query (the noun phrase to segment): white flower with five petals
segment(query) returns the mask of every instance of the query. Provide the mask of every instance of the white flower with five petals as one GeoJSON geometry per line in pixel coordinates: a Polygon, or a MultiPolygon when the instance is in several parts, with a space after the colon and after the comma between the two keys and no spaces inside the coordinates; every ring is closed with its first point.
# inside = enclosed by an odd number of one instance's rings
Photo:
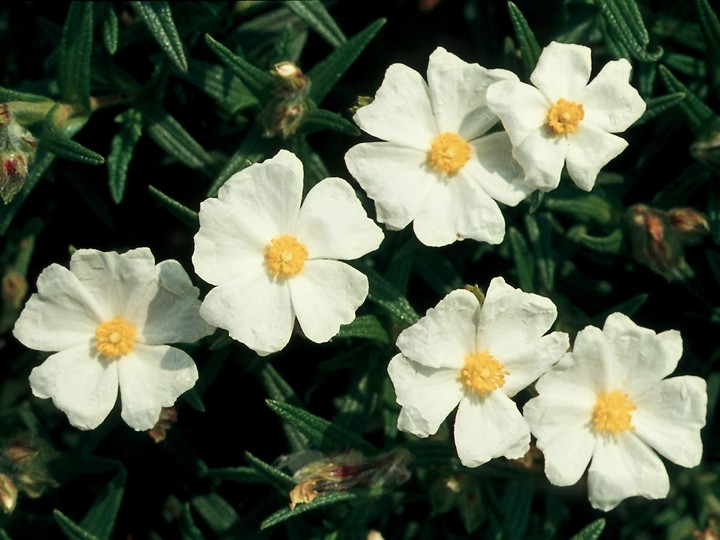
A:
{"type": "Polygon", "coordinates": [[[356,311],[368,295],[368,281],[365,275],[339,260],[353,260],[378,248],[384,236],[380,228],[368,218],[353,188],[341,178],[328,178],[321,181],[309,191],[302,205],[303,169],[301,161],[292,153],[282,149],[275,157],[250,166],[231,177],[220,189],[217,197],[203,201],[199,212],[200,228],[195,237],[194,266],[198,276],[215,286],[207,295],[201,307],[201,316],[214,325],[229,331],[230,336],[263,355],[281,350],[290,340],[296,317],[305,336],[317,343],[326,342],[336,334],[341,326],[354,320],[356,311]]]}
{"type": "Polygon", "coordinates": [[[540,378],[536,385],[539,396],[532,399],[524,406],[524,414],[545,457],[545,472],[551,483],[561,486],[576,484],[590,463],[588,478],[589,499],[593,507],[606,511],[613,509],[625,498],[638,495],[651,499],[666,497],[669,489],[669,479],[663,463],[652,449],[681,466],[692,467],[700,463],[702,452],[700,429],[704,426],[707,406],[706,382],[697,376],[682,376],[665,379],[676,367],[682,352],[682,341],[678,331],[669,330],[659,334],[638,326],[623,314],[615,313],[608,317],[602,330],[590,325],[578,333],[572,351],[566,354],[557,366],[540,378]]]}
{"type": "Polygon", "coordinates": [[[505,70],[489,70],[476,64],[468,64],[442,48],[437,48],[430,56],[426,83],[418,72],[402,64],[391,64],[372,103],[359,109],[354,117],[355,122],[366,132],[386,142],[361,143],[348,151],[344,159],[348,169],[375,204],[378,221],[395,230],[404,229],[411,221],[418,240],[429,246],[443,246],[467,238],[498,244],[504,239],[505,223],[497,201],[514,207],[533,190],[523,180],[522,170],[511,156],[511,145],[506,133],[485,134],[498,120],[487,107],[485,93],[490,84],[503,79],[517,80],[517,76],[505,70]]]}
{"type": "Polygon", "coordinates": [[[513,147],[512,156],[522,165],[529,187],[543,191],[550,191],[558,186],[563,166],[567,165],[568,173],[578,187],[589,192],[592,188],[600,169],[627,148],[627,141],[613,134],[624,131],[644,114],[646,104],[629,82],[631,64],[625,59],[608,62],[594,79],[588,84],[591,72],[591,51],[588,47],[553,42],[544,49],[530,78],[534,86],[515,80],[500,81],[487,89],[487,102],[490,110],[500,118],[512,142],[513,147]]]}
{"type": "Polygon", "coordinates": [[[198,293],[182,266],[173,259],[156,264],[150,249],[138,248],[123,254],[86,249],[77,250],[72,256],[69,269],[54,263],[42,271],[37,282],[38,292],[29,299],[14,327],[13,334],[22,343],[32,349],[55,352],[31,372],[30,383],[34,395],[41,398],[51,398],[56,406],[67,414],[71,424],[81,429],[94,429],[105,419],[115,404],[119,387],[122,405],[122,418],[135,430],[149,430],[157,423],[162,407],[171,407],[179,395],[193,387],[198,377],[197,368],[188,354],[165,343],[194,342],[215,330],[200,318],[198,293]]]}
{"type": "Polygon", "coordinates": [[[533,294],[525,293],[506,284],[500,276],[490,283],[482,308],[475,295],[465,290],[457,290],[450,293],[414,325],[403,331],[396,341],[401,352],[391,360],[388,370],[397,395],[397,401],[402,407],[398,421],[398,429],[423,437],[435,434],[443,420],[458,406],[454,430],[455,443],[460,461],[468,467],[476,467],[496,457],[519,458],[529,450],[530,429],[511,398],[533,382],[559,360],[569,345],[567,333],[557,332],[545,335],[555,321],[557,313],[555,306],[549,299],[533,294]]]}

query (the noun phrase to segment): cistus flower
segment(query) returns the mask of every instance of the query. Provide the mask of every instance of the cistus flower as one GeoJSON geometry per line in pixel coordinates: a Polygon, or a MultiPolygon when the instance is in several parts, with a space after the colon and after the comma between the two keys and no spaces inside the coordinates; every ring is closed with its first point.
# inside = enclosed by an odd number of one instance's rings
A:
{"type": "Polygon", "coordinates": [[[391,229],[404,229],[411,221],[417,238],[428,246],[441,246],[468,238],[495,244],[504,240],[505,223],[497,201],[514,207],[533,190],[523,181],[521,168],[511,158],[511,145],[506,133],[496,133],[483,136],[498,120],[486,106],[485,90],[490,84],[503,79],[516,79],[516,75],[504,70],[488,70],[476,64],[468,64],[442,48],[437,48],[430,56],[426,83],[416,71],[402,64],[391,64],[373,102],[357,110],[353,118],[361,129],[385,142],[362,143],[350,149],[344,158],[348,169],[375,204],[377,219],[391,229]]]}
{"type": "Polygon", "coordinates": [[[450,293],[415,324],[402,332],[396,340],[400,353],[391,360],[388,369],[401,409],[397,428],[423,438],[436,433],[441,423],[455,407],[459,405],[455,420],[454,437],[459,459],[467,467],[476,467],[496,457],[503,456],[512,459],[521,458],[529,449],[530,429],[511,398],[534,381],[560,359],[569,346],[568,334],[557,332],[545,335],[556,319],[557,309],[549,299],[513,288],[499,276],[491,281],[482,308],[475,295],[466,290],[457,290],[450,293]]]}
{"type": "Polygon", "coordinates": [[[665,379],[676,367],[682,353],[682,341],[679,332],[670,330],[657,334],[652,330],[640,327],[623,314],[615,313],[608,317],[602,330],[590,325],[578,333],[573,347],[551,371],[542,376],[535,385],[539,395],[525,405],[524,414],[545,457],[545,473],[552,484],[563,486],[576,484],[590,463],[588,475],[589,500],[594,508],[608,512],[626,498],[637,495],[654,500],[668,495],[669,481],[664,465],[653,449],[671,461],[684,467],[694,467],[700,463],[702,451],[700,429],[704,426],[707,404],[706,382],[697,376],[682,376],[665,379]]]}
{"type": "Polygon", "coordinates": [[[23,186],[30,166],[34,159],[37,144],[31,133],[15,121],[7,103],[2,103],[0,107],[0,196],[5,204],[9,203],[23,186]]]}
{"type": "Polygon", "coordinates": [[[186,272],[176,260],[169,260],[156,264],[149,248],[137,248],[122,254],[86,249],[76,250],[71,257],[69,269],[54,263],[42,271],[37,282],[38,292],[31,296],[14,327],[13,334],[24,346],[41,351],[55,352],[30,373],[30,384],[34,395],[40,398],[52,398],[54,404],[66,414],[71,424],[80,429],[94,429],[105,419],[116,402],[119,388],[122,405],[121,417],[135,430],[148,430],[157,423],[162,407],[171,407],[182,393],[193,387],[198,377],[197,368],[188,354],[165,343],[193,342],[211,333],[213,329],[199,315],[198,289],[193,286],[186,272]]]}
{"type": "Polygon", "coordinates": [[[530,78],[534,86],[515,80],[500,81],[487,89],[487,100],[490,110],[500,118],[512,142],[512,154],[525,171],[525,179],[532,188],[548,192],[558,186],[564,163],[571,178],[578,187],[586,191],[592,190],[599,171],[626,148],[628,142],[613,134],[624,131],[644,114],[646,104],[629,82],[631,64],[625,59],[608,62],[590,84],[591,64],[591,49],[583,46],[553,42],[543,49],[537,65],[530,78]]]}
{"type": "Polygon", "coordinates": [[[282,149],[275,157],[248,167],[230,178],[219,191],[218,197],[203,201],[199,212],[200,228],[195,237],[194,266],[199,277],[215,286],[204,300],[200,312],[209,323],[229,331],[230,336],[264,356],[283,349],[290,339],[296,317],[306,337],[317,343],[326,342],[338,332],[340,326],[351,322],[368,293],[368,281],[365,275],[339,260],[356,259],[377,248],[383,239],[382,231],[367,216],[352,187],[341,178],[326,178],[310,189],[301,207],[303,184],[303,165],[294,154],[282,149]]]}

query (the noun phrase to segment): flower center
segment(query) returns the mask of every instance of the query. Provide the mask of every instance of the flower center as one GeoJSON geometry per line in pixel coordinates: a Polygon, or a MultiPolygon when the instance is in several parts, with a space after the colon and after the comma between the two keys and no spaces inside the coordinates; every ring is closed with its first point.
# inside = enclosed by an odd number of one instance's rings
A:
{"type": "Polygon", "coordinates": [[[431,147],[427,154],[427,161],[428,165],[437,171],[451,174],[455,173],[459,170],[469,161],[471,154],[471,148],[468,142],[455,133],[449,132],[445,132],[434,138],[431,144],[431,147]]]}
{"type": "Polygon", "coordinates": [[[461,379],[465,386],[478,393],[483,397],[496,389],[501,388],[505,385],[505,376],[510,374],[502,363],[497,360],[493,355],[487,352],[480,352],[482,353],[468,354],[465,358],[465,363],[461,373],[461,379]]]}
{"type": "Polygon", "coordinates": [[[582,104],[566,100],[561,98],[548,110],[547,117],[548,126],[552,133],[557,135],[566,134],[571,134],[576,132],[579,124],[584,118],[584,108],[582,104]]]}
{"type": "Polygon", "coordinates": [[[272,239],[265,249],[264,254],[265,260],[268,270],[273,277],[289,278],[294,276],[301,272],[308,257],[308,251],[305,245],[298,241],[294,236],[288,235],[282,235],[272,239]]]}
{"type": "Polygon", "coordinates": [[[619,390],[615,390],[605,393],[598,393],[596,402],[592,412],[592,426],[594,430],[599,433],[610,433],[617,435],[626,430],[634,431],[634,427],[631,424],[631,412],[637,409],[636,405],[630,399],[627,394],[619,390]]]}
{"type": "Polygon", "coordinates": [[[136,341],[136,329],[134,325],[121,317],[115,317],[112,319],[98,324],[95,331],[96,339],[96,350],[104,357],[110,359],[117,359],[133,351],[136,341]]]}

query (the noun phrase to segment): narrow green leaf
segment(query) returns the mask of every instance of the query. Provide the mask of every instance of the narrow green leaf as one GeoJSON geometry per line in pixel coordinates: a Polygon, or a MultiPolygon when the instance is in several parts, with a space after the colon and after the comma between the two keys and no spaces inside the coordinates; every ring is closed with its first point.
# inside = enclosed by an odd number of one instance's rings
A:
{"type": "Polygon", "coordinates": [[[685,99],[685,92],[675,92],[669,94],[650,99],[646,101],[647,108],[641,118],[635,122],[636,126],[644,123],[658,116],[679,104],[685,99]]]}
{"type": "Polygon", "coordinates": [[[649,295],[645,293],[636,295],[604,312],[593,322],[599,327],[603,327],[606,317],[613,313],[619,312],[631,317],[643,306],[649,297],[649,295]]]}
{"type": "Polygon", "coordinates": [[[250,467],[234,467],[228,468],[210,469],[203,474],[203,477],[211,478],[216,480],[234,482],[245,484],[259,484],[266,483],[266,479],[265,476],[254,468],[250,467]]]}
{"type": "Polygon", "coordinates": [[[537,190],[531,194],[530,200],[530,204],[528,212],[533,215],[541,206],[545,197],[545,192],[537,190]]]}
{"type": "Polygon", "coordinates": [[[304,410],[286,403],[270,400],[265,400],[269,407],[285,421],[291,424],[307,436],[311,443],[325,453],[329,453],[345,451],[350,448],[356,449],[366,454],[377,454],[377,449],[362,438],[304,410]]]}
{"type": "Polygon", "coordinates": [[[64,101],[74,104],[79,104],[88,111],[90,107],[89,101],[90,95],[90,67],[92,51],[93,25],[93,3],[76,1],[70,3],[67,17],[64,24],[59,49],[59,58],[57,78],[60,94],[64,101]]]}
{"type": "Polygon", "coordinates": [[[283,522],[288,519],[300,514],[314,509],[334,505],[346,501],[354,501],[361,498],[358,494],[350,492],[332,492],[327,494],[319,495],[313,500],[307,503],[297,505],[294,509],[286,508],[277,511],[261,522],[260,529],[263,530],[283,522]]]}
{"type": "Polygon", "coordinates": [[[708,70],[704,59],[676,52],[672,52],[663,57],[663,64],[674,73],[678,73],[692,79],[705,79],[708,70]]]}
{"type": "Polygon", "coordinates": [[[538,281],[538,285],[541,291],[546,292],[552,291],[554,287],[554,277],[556,264],[552,252],[552,232],[550,223],[547,214],[529,214],[525,215],[525,223],[528,235],[527,236],[531,247],[535,257],[538,281]]]}
{"type": "Polygon", "coordinates": [[[196,390],[196,388],[192,388],[184,393],[181,398],[191,407],[195,410],[202,413],[206,410],[201,398],[199,394],[196,390]]]}
{"type": "Polygon", "coordinates": [[[301,19],[305,22],[333,47],[338,47],[348,40],[343,33],[320,0],[305,0],[302,2],[286,2],[284,5],[292,11],[301,19]]]}
{"type": "Polygon", "coordinates": [[[0,86],[0,103],[10,102],[11,101],[34,102],[42,102],[51,101],[48,97],[29,93],[21,92],[6,88],[0,86]]]}
{"type": "Polygon", "coordinates": [[[208,493],[210,494],[198,495],[192,498],[191,503],[194,509],[203,519],[209,528],[217,535],[221,535],[227,532],[239,521],[239,517],[237,513],[234,509],[226,500],[216,493],[208,493]]]}
{"type": "Polygon", "coordinates": [[[359,262],[354,265],[368,277],[369,285],[369,290],[368,299],[372,302],[382,307],[387,311],[409,325],[414,324],[419,318],[418,314],[412,307],[406,298],[377,272],[365,263],[359,262]]]}
{"type": "Polygon", "coordinates": [[[672,74],[664,65],[658,65],[659,73],[665,85],[671,93],[684,93],[685,97],[679,104],[687,119],[691,129],[697,138],[704,135],[706,131],[716,127],[720,120],[717,115],[672,74]]]}
{"type": "Polygon", "coordinates": [[[204,536],[194,522],[189,504],[185,504],[183,507],[180,518],[180,531],[182,540],[204,540],[204,536]]]}
{"type": "Polygon", "coordinates": [[[154,39],[176,68],[184,72],[188,69],[182,41],[174,24],[169,2],[163,1],[132,1],[130,3],[146,25],[154,39]]]}
{"type": "MultiPolygon", "coordinates": [[[[274,400],[290,403],[298,406],[302,406],[300,400],[293,389],[270,363],[266,362],[260,371],[259,376],[262,383],[266,390],[269,397],[274,400]]],[[[289,445],[292,451],[295,452],[305,449],[308,445],[307,437],[292,426],[283,422],[283,430],[288,440],[289,445]]]]}
{"type": "Polygon", "coordinates": [[[102,540],[106,540],[110,538],[124,493],[126,474],[125,468],[121,468],[112,479],[104,488],[95,501],[91,508],[80,523],[83,528],[91,534],[102,540]]]}
{"type": "Polygon", "coordinates": [[[112,3],[102,3],[100,4],[95,4],[101,9],[102,17],[102,31],[103,43],[110,54],[113,55],[117,52],[118,47],[119,29],[119,22],[112,3]]]}
{"type": "Polygon", "coordinates": [[[189,60],[189,68],[186,73],[178,72],[179,76],[199,88],[213,99],[228,112],[234,114],[243,109],[259,105],[258,101],[250,92],[240,79],[228,70],[222,67],[197,60],[189,60]]]}
{"type": "Polygon", "coordinates": [[[635,0],[600,0],[600,11],[606,22],[608,30],[616,36],[636,59],[649,62],[658,60],[662,57],[663,51],[659,46],[655,52],[646,51],[649,43],[649,36],[641,15],[635,0]]]}
{"type": "Polygon", "coordinates": [[[312,109],[306,114],[297,133],[308,134],[324,130],[332,131],[352,136],[356,136],[360,135],[360,130],[356,125],[339,114],[323,109],[312,109]]]}
{"type": "Polygon", "coordinates": [[[529,247],[522,234],[514,227],[510,227],[508,231],[508,237],[510,244],[511,251],[515,264],[520,289],[526,292],[533,292],[535,289],[535,262],[529,247]]]}
{"type": "Polygon", "coordinates": [[[112,140],[110,152],[107,161],[109,180],[109,187],[112,198],[116,204],[122,201],[126,185],[128,168],[133,156],[135,146],[142,134],[142,113],[135,109],[129,109],[115,119],[122,123],[121,128],[112,140]]]}
{"type": "Polygon", "coordinates": [[[223,45],[215,40],[210,35],[206,35],[205,40],[212,51],[245,85],[248,89],[259,102],[265,102],[272,93],[272,90],[275,86],[275,81],[270,73],[255,66],[243,58],[235,54],[223,45]]]}
{"type": "Polygon", "coordinates": [[[651,201],[653,207],[660,208],[669,208],[680,205],[687,204],[690,198],[703,186],[709,181],[712,176],[711,172],[707,169],[703,163],[698,162],[694,162],[683,170],[681,174],[667,184],[656,192],[651,201]]]}
{"type": "MultiPolygon", "coordinates": [[[[43,126],[43,136],[41,137],[39,145],[44,147],[48,151],[53,153],[59,157],[72,161],[92,165],[99,165],[105,162],[104,158],[95,152],[87,148],[68,137],[66,134],[55,126],[52,119],[54,115],[52,110],[47,116],[43,126]]],[[[53,110],[56,110],[58,106],[54,106],[53,110]]]]}
{"type": "Polygon", "coordinates": [[[308,96],[319,105],[326,96],[386,22],[386,19],[378,19],[336,49],[323,60],[314,66],[306,75],[313,82],[308,96]]]}
{"type": "Polygon", "coordinates": [[[199,225],[198,214],[162,192],[151,185],[148,188],[151,194],[163,207],[181,220],[186,225],[192,229],[197,229],[199,225]]]}
{"type": "Polygon", "coordinates": [[[289,491],[297,484],[292,478],[276,468],[268,464],[254,456],[249,452],[246,451],[243,455],[252,468],[259,472],[264,478],[266,483],[274,486],[280,491],[289,493],[289,491]]]}
{"type": "Polygon", "coordinates": [[[707,211],[711,235],[716,244],[720,244],[720,184],[716,181],[711,184],[708,198],[707,211]]]}
{"type": "Polygon", "coordinates": [[[530,513],[533,496],[533,488],[532,481],[527,478],[510,480],[506,483],[502,499],[502,507],[503,517],[502,528],[506,538],[525,538],[530,519],[530,513]]]}
{"type": "Polygon", "coordinates": [[[599,253],[610,254],[618,254],[621,250],[623,246],[624,236],[621,229],[617,229],[608,235],[604,236],[595,236],[589,235],[584,232],[584,226],[570,229],[568,236],[572,238],[583,246],[599,253]]]}
{"type": "Polygon", "coordinates": [[[600,518],[595,521],[591,523],[583,529],[577,534],[570,539],[572,540],[597,540],[600,536],[605,526],[605,518],[600,518]]]}
{"type": "Polygon", "coordinates": [[[389,335],[380,322],[375,316],[371,315],[357,316],[354,321],[346,325],[341,326],[336,338],[360,338],[367,339],[381,343],[390,343],[389,335]]]}
{"type": "Polygon", "coordinates": [[[320,181],[330,176],[330,175],[321,156],[310,146],[305,137],[293,137],[290,141],[291,149],[303,163],[304,169],[304,183],[303,188],[304,196],[316,184],[320,181]]]}
{"type": "Polygon", "coordinates": [[[415,263],[414,267],[415,271],[439,296],[443,297],[451,291],[463,286],[464,282],[461,276],[449,258],[436,252],[436,250],[421,249],[415,258],[415,263]]]}
{"type": "Polygon", "coordinates": [[[55,509],[53,512],[53,517],[65,536],[70,540],[102,540],[90,533],[66,516],[59,510],[55,509]]]}
{"type": "Polygon", "coordinates": [[[700,24],[700,28],[706,45],[705,49],[712,65],[711,71],[713,84],[717,86],[720,75],[720,20],[707,0],[696,0],[696,4],[698,12],[698,19],[700,24]]]}
{"type": "Polygon", "coordinates": [[[521,11],[513,2],[508,2],[508,9],[510,18],[516,37],[521,55],[521,58],[526,77],[530,75],[534,69],[541,53],[541,49],[533,33],[521,11]]]}
{"type": "Polygon", "coordinates": [[[176,119],[165,111],[157,107],[143,109],[143,118],[147,134],[162,148],[171,155],[187,166],[211,174],[214,167],[214,160],[204,149],[182,126],[176,119]]]}
{"type": "Polygon", "coordinates": [[[545,203],[545,207],[550,210],[571,216],[576,221],[583,223],[587,223],[591,222],[606,225],[610,224],[614,218],[614,208],[605,198],[594,194],[581,194],[565,199],[551,198],[546,198],[545,203]]]}

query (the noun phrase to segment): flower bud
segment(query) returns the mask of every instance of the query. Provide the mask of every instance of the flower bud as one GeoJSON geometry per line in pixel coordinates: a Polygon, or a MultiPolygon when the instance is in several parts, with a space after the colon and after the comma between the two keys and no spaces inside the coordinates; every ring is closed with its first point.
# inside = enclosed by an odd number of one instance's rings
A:
{"type": "Polygon", "coordinates": [[[17,311],[20,307],[27,293],[28,285],[26,278],[21,274],[14,270],[9,270],[3,275],[0,286],[3,304],[17,311]]]}
{"type": "Polygon", "coordinates": [[[7,103],[2,103],[0,107],[0,194],[5,204],[9,203],[16,194],[23,186],[30,166],[34,158],[36,149],[36,142],[31,133],[15,121],[7,103]]]}
{"type": "Polygon", "coordinates": [[[302,72],[298,66],[291,62],[286,61],[275,64],[274,68],[271,73],[277,81],[276,94],[296,100],[306,95],[310,87],[310,81],[302,72]]]}
{"type": "Polygon", "coordinates": [[[280,135],[284,140],[293,135],[301,124],[306,114],[306,106],[301,102],[290,102],[283,100],[275,100],[269,104],[259,117],[265,128],[264,137],[270,137],[280,135]]]}
{"type": "Polygon", "coordinates": [[[669,218],[671,227],[684,238],[686,244],[696,244],[700,242],[704,236],[710,232],[710,228],[707,219],[705,215],[691,208],[677,208],[669,210],[669,218]]]}
{"type": "Polygon", "coordinates": [[[5,474],[0,474],[0,505],[4,514],[10,514],[16,506],[18,494],[18,490],[15,484],[9,476],[5,474]]]}

